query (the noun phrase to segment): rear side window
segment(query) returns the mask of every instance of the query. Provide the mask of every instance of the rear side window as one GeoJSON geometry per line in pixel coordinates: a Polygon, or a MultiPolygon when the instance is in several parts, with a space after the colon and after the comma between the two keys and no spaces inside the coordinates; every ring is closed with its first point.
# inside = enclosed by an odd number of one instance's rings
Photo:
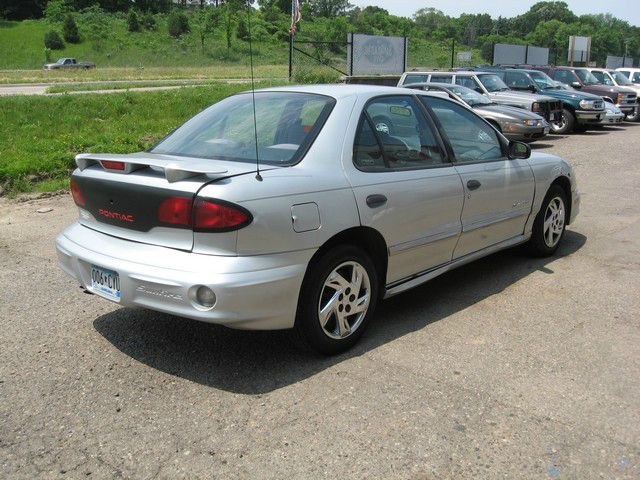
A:
{"type": "Polygon", "coordinates": [[[502,147],[496,132],[492,127],[467,109],[455,103],[434,97],[425,97],[420,98],[433,112],[438,119],[447,138],[453,150],[457,163],[468,163],[503,158],[502,147]]]}
{"type": "Polygon", "coordinates": [[[555,73],[554,79],[558,81],[569,85],[573,82],[579,81],[575,74],[571,71],[567,70],[557,70],[555,73]]]}
{"type": "Polygon", "coordinates": [[[409,74],[407,75],[406,75],[404,80],[402,84],[404,85],[416,83],[420,83],[427,82],[428,80],[428,75],[424,74],[409,74]]]}
{"type": "Polygon", "coordinates": [[[452,78],[454,78],[450,75],[431,75],[430,82],[437,83],[452,83],[452,78]]]}
{"type": "Polygon", "coordinates": [[[445,162],[443,154],[430,126],[414,98],[409,96],[394,96],[375,99],[368,104],[363,112],[354,145],[354,164],[362,170],[379,170],[390,169],[395,170],[423,168],[440,165],[445,162]]]}

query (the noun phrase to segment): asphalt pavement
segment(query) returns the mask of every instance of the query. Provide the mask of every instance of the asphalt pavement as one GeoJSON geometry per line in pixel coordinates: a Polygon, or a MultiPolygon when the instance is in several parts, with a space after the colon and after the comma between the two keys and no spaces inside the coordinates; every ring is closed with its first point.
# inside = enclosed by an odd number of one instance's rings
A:
{"type": "Polygon", "coordinates": [[[358,346],[342,356],[323,358],[298,351],[284,332],[242,332],[143,310],[125,309],[82,292],[57,266],[53,238],[78,215],[68,195],[24,202],[0,198],[0,478],[409,478],[422,479],[467,478],[638,479],[640,470],[640,123],[541,140],[535,149],[560,155],[573,162],[583,196],[582,212],[553,259],[532,259],[517,251],[502,252],[459,269],[380,304],[377,317],[358,346]]]}

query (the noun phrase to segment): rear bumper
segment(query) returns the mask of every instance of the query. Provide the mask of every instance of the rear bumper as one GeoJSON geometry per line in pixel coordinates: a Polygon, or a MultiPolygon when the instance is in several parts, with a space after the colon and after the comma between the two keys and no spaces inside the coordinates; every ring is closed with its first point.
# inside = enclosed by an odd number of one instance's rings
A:
{"type": "Polygon", "coordinates": [[[121,293],[120,305],[146,308],[175,315],[236,328],[267,330],[293,328],[300,289],[307,265],[314,252],[309,250],[279,254],[254,256],[219,256],[198,254],[115,238],[75,223],[63,231],[55,240],[60,267],[79,282],[81,286],[98,296],[103,296],[91,288],[91,265],[107,268],[119,273],[121,293]],[[193,288],[200,285],[209,286],[216,295],[216,302],[210,310],[200,308],[191,300],[193,288]]]}
{"type": "Polygon", "coordinates": [[[603,120],[607,113],[604,110],[600,111],[594,111],[576,110],[575,113],[576,118],[579,123],[599,123],[603,120]]]}

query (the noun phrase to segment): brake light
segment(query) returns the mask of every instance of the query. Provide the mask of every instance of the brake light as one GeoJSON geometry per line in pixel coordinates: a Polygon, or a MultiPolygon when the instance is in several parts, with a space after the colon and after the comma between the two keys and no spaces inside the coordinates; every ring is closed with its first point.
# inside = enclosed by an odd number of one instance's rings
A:
{"type": "Polygon", "coordinates": [[[158,210],[158,220],[163,223],[178,225],[189,226],[191,223],[191,218],[192,202],[191,198],[177,197],[170,197],[162,202],[158,210]]]}
{"type": "Polygon", "coordinates": [[[247,225],[252,221],[252,217],[250,213],[242,207],[228,203],[217,201],[197,200],[194,209],[194,230],[207,231],[230,231],[239,229],[247,225]]]}
{"type": "Polygon", "coordinates": [[[624,95],[622,93],[618,93],[617,96],[617,102],[620,103],[621,103],[624,98],[624,95]]]}
{"type": "Polygon", "coordinates": [[[125,163],[124,162],[116,161],[101,161],[101,165],[102,165],[104,169],[115,170],[120,170],[124,171],[125,167],[125,163]]]}
{"type": "Polygon", "coordinates": [[[70,188],[72,195],[74,201],[76,205],[81,207],[85,207],[85,201],[82,193],[76,181],[72,178],[70,181],[70,188]]]}

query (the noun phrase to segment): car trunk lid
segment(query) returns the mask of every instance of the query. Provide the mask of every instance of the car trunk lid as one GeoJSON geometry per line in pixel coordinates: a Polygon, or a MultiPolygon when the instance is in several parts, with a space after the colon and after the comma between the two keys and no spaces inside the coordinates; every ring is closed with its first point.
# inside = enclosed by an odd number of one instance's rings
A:
{"type": "Polygon", "coordinates": [[[255,172],[253,164],[161,155],[141,152],[127,155],[101,154],[83,154],[76,157],[77,168],[72,177],[72,191],[80,210],[80,223],[90,228],[117,237],[145,243],[186,250],[193,249],[193,231],[189,221],[185,221],[184,215],[190,216],[192,203],[202,187],[211,182],[238,175],[255,172]]]}

